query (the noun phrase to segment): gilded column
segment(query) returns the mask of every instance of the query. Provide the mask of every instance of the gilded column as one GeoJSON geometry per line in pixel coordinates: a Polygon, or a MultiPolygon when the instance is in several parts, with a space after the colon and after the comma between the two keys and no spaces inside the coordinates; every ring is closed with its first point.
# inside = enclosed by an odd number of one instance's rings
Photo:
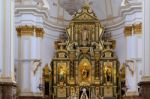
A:
{"type": "Polygon", "coordinates": [[[40,98],[42,97],[42,93],[39,88],[39,86],[41,82],[41,63],[41,45],[44,32],[43,28],[41,28],[34,26],[24,25],[26,26],[18,26],[16,30],[17,30],[19,42],[18,41],[19,45],[18,48],[19,54],[18,58],[19,58],[18,72],[19,86],[19,93],[20,99],[25,99],[32,98],[30,99],[40,98]]]}

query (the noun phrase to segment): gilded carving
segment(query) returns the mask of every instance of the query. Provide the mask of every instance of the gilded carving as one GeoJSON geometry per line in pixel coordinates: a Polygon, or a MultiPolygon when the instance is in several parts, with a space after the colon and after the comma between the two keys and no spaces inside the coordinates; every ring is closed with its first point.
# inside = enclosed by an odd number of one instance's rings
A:
{"type": "Polygon", "coordinates": [[[142,32],[142,23],[134,23],[134,24],[126,26],[125,26],[124,30],[124,34],[127,38],[127,36],[132,36],[132,34],[141,34],[142,32]]]}
{"type": "Polygon", "coordinates": [[[66,63],[58,63],[58,67],[59,79],[60,82],[64,82],[65,81],[68,70],[68,69],[66,65],[66,63]]]}
{"type": "Polygon", "coordinates": [[[79,69],[80,73],[79,76],[79,80],[81,85],[89,85],[91,82],[91,68],[92,70],[91,65],[88,59],[82,59],[80,63],[79,64],[79,69]]]}
{"type": "Polygon", "coordinates": [[[44,81],[49,82],[51,73],[51,71],[47,63],[43,69],[43,77],[44,81]]]}
{"type": "Polygon", "coordinates": [[[37,37],[41,37],[42,38],[44,34],[44,32],[43,28],[37,28],[39,27],[35,28],[36,36],[37,37]]]}
{"type": "Polygon", "coordinates": [[[113,73],[112,75],[113,69],[113,67],[112,62],[105,62],[104,64],[104,68],[105,82],[108,83],[112,83],[112,80],[113,76],[112,78],[113,73]]]}
{"type": "Polygon", "coordinates": [[[132,34],[132,25],[130,26],[125,26],[124,30],[124,34],[127,38],[127,36],[131,36],[132,34]]]}
{"type": "Polygon", "coordinates": [[[52,64],[53,71],[52,90],[56,89],[54,90],[58,93],[56,97],[51,99],[59,98],[63,98],[64,99],[76,97],[78,99],[96,99],[99,97],[103,97],[107,96],[110,98],[118,99],[119,95],[117,96],[118,95],[113,96],[113,92],[119,93],[119,87],[118,83],[116,83],[118,80],[117,76],[118,72],[117,57],[116,57],[114,52],[115,46],[114,40],[108,40],[106,41],[102,39],[102,37],[104,29],[101,25],[98,19],[95,15],[93,11],[88,6],[84,6],[80,11],[76,13],[70,23],[66,29],[68,38],[67,40],[62,40],[62,39],[56,42],[55,43],[56,49],[55,53],[56,52],[51,64],[52,64]],[[60,88],[64,88],[66,90],[61,91],[60,88]],[[60,94],[65,94],[64,96],[60,94]]]}
{"type": "Polygon", "coordinates": [[[19,26],[16,28],[17,34],[19,37],[24,36],[32,36],[41,37],[42,38],[44,34],[44,32],[43,28],[41,28],[34,26],[24,25],[26,26],[19,26]]]}
{"type": "Polygon", "coordinates": [[[142,23],[136,23],[134,24],[133,25],[133,30],[134,32],[132,33],[137,34],[141,34],[142,32],[142,23]]]}
{"type": "Polygon", "coordinates": [[[121,68],[120,71],[120,77],[121,81],[125,81],[126,73],[126,68],[125,63],[123,63],[121,68]]]}
{"type": "Polygon", "coordinates": [[[30,26],[26,25],[24,26],[20,26],[16,28],[17,32],[17,35],[20,36],[26,35],[29,36],[33,36],[34,34],[34,26],[30,26]]]}

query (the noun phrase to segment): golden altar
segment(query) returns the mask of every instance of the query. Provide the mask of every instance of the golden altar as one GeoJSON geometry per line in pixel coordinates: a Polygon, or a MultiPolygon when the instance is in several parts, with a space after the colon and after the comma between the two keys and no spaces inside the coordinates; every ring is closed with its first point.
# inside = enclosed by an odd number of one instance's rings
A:
{"type": "Polygon", "coordinates": [[[118,71],[119,67],[117,58],[114,52],[114,43],[110,40],[103,40],[102,38],[104,30],[104,28],[100,23],[94,12],[93,12],[89,6],[84,6],[82,9],[75,13],[75,15],[66,29],[68,40],[62,39],[61,40],[56,42],[56,50],[55,55],[51,63],[51,69],[52,70],[46,71],[50,73],[44,74],[45,70],[47,69],[44,69],[43,76],[43,81],[45,85],[46,83],[45,90],[43,91],[48,91],[46,95],[50,98],[47,99],[119,99],[120,90],[119,83],[119,75],[118,71]],[[75,98],[70,98],[74,96],[75,98]]]}

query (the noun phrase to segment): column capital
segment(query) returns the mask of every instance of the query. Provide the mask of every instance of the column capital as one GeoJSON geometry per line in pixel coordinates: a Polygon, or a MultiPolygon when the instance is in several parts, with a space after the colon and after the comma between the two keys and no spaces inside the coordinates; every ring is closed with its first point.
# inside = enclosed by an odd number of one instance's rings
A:
{"type": "Polygon", "coordinates": [[[18,37],[25,36],[32,36],[41,37],[42,38],[44,34],[44,29],[40,27],[29,25],[26,25],[22,26],[18,26],[16,29],[18,37]]]}
{"type": "Polygon", "coordinates": [[[133,29],[132,25],[128,25],[126,26],[125,26],[124,30],[124,34],[127,38],[127,36],[131,36],[132,34],[132,29],[133,29]]]}
{"type": "Polygon", "coordinates": [[[36,37],[40,37],[43,38],[44,32],[43,28],[37,28],[39,27],[35,28],[36,33],[36,37]]]}
{"type": "Polygon", "coordinates": [[[133,30],[134,32],[132,33],[137,34],[141,34],[142,32],[142,23],[141,22],[139,23],[134,23],[133,26],[133,30]]]}

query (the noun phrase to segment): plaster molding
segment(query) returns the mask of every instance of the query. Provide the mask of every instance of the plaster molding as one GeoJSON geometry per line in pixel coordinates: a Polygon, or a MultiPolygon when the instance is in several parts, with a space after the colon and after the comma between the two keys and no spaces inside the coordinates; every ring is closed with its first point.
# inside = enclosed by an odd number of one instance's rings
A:
{"type": "Polygon", "coordinates": [[[3,82],[6,83],[6,82],[9,83],[16,83],[16,81],[10,77],[2,77],[1,75],[0,80],[0,82],[3,83],[3,82]]]}
{"type": "MultiPolygon", "coordinates": [[[[46,26],[47,25],[52,28],[56,30],[62,30],[63,32],[64,28],[64,24],[58,24],[57,22],[58,18],[52,17],[49,12],[48,9],[44,8],[40,8],[37,6],[26,5],[26,6],[21,5],[17,5],[15,9],[15,16],[18,17],[24,14],[30,14],[34,16],[37,16],[38,18],[38,16],[43,18],[43,22],[46,26]]],[[[22,22],[19,23],[22,24],[22,22]]]]}
{"type": "Polygon", "coordinates": [[[37,60],[41,61],[40,60],[42,59],[15,59],[15,61],[19,62],[17,61],[22,62],[31,62],[37,60]]]}
{"type": "MultiPolygon", "coordinates": [[[[106,29],[106,31],[113,31],[123,28],[125,23],[125,18],[123,17],[117,17],[114,21],[113,19],[113,23],[112,21],[108,21],[108,23],[104,25],[106,29]]],[[[102,23],[102,22],[101,21],[101,23],[102,23]]]]}
{"type": "MultiPolygon", "coordinates": [[[[34,5],[36,6],[26,5],[16,5],[16,8],[15,15],[19,17],[20,16],[24,14],[32,14],[34,16],[38,17],[42,17],[43,19],[43,23],[38,23],[45,27],[52,30],[60,32],[64,32],[65,31],[65,27],[66,27],[70,20],[64,19],[62,20],[61,18],[61,21],[64,21],[64,24],[59,24],[56,22],[60,20],[60,19],[56,17],[50,15],[50,14],[49,10],[43,7],[41,7],[34,5]]],[[[121,28],[123,28],[124,24],[127,23],[133,23],[131,22],[138,20],[142,20],[137,18],[126,22],[125,21],[126,15],[131,15],[138,12],[142,12],[142,4],[140,3],[135,3],[133,4],[129,4],[125,6],[121,7],[121,14],[117,17],[115,17],[110,20],[107,19],[101,20],[100,21],[105,27],[107,30],[108,31],[112,31],[117,30],[121,28]]],[[[16,24],[20,24],[23,22],[20,22],[16,24]]],[[[36,25],[36,22],[35,23],[36,25]]]]}
{"type": "Polygon", "coordinates": [[[51,34],[47,34],[43,37],[48,38],[54,40],[58,40],[59,38],[59,36],[49,35],[51,34]]]}
{"type": "Polygon", "coordinates": [[[36,96],[43,97],[43,93],[41,92],[35,92],[37,93],[33,92],[35,93],[31,92],[22,92],[18,95],[21,96],[36,96]]]}
{"type": "MultiPolygon", "coordinates": [[[[64,32],[64,30],[67,25],[70,21],[70,20],[63,19],[63,20],[61,18],[61,21],[65,21],[64,22],[64,24],[59,24],[56,22],[60,20],[59,18],[49,15],[51,14],[49,13],[48,9],[44,8],[40,8],[37,6],[25,5],[27,6],[17,5],[16,8],[15,15],[17,16],[21,16],[23,14],[31,14],[35,16],[42,16],[43,20],[43,24],[48,27],[54,30],[64,32]]],[[[122,24],[124,24],[124,18],[120,17],[115,17],[111,20],[105,19],[104,20],[100,20],[101,23],[107,26],[105,27],[107,28],[112,28],[110,29],[117,28],[122,24]]]]}
{"type": "Polygon", "coordinates": [[[130,91],[130,90],[126,92],[126,96],[138,96],[140,94],[136,91],[130,91]]]}
{"type": "Polygon", "coordinates": [[[120,14],[121,12],[121,16],[125,16],[130,15],[137,12],[142,12],[142,3],[133,3],[129,4],[125,5],[127,6],[122,6],[120,12],[121,10],[120,14]]]}
{"type": "Polygon", "coordinates": [[[144,76],[141,78],[141,82],[149,82],[150,80],[150,76],[144,76]]]}

